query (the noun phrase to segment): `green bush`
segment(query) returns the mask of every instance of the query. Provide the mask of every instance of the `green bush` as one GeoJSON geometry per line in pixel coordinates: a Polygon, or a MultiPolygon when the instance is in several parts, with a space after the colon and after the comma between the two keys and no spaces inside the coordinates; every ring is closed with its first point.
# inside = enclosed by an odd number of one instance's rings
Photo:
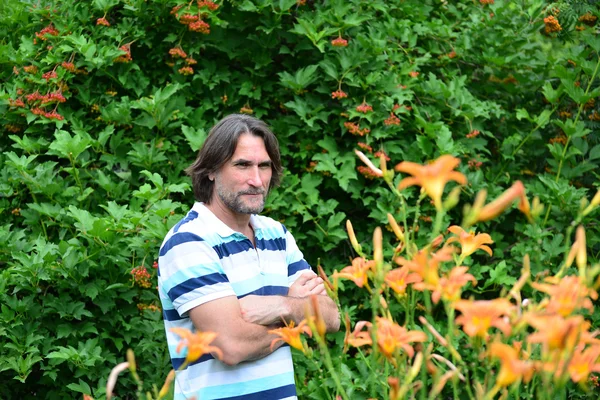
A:
{"type": "MultiPolygon", "coordinates": [[[[330,272],[348,264],[353,255],[342,222],[349,217],[368,250],[371,225],[387,224],[387,212],[399,216],[394,196],[357,163],[353,150],[361,147],[373,160],[380,151],[390,157],[389,166],[404,160],[422,162],[450,153],[464,160],[460,169],[470,180],[462,195],[470,200],[482,188],[494,198],[516,179],[523,180],[530,196],[537,196],[546,207],[538,223],[530,225],[516,212],[488,225],[496,245],[493,259],[476,258],[470,270],[482,284],[473,289],[477,294],[496,293],[514,281],[524,254],[532,255],[532,275],[541,277],[556,269],[572,239],[562,234],[576,216],[581,201],[595,192],[600,157],[598,83],[599,50],[598,11],[593,2],[497,1],[342,1],[248,0],[219,3],[158,0],[101,0],[74,2],[44,0],[36,2],[13,1],[0,4],[0,125],[5,133],[0,140],[0,305],[0,397],[70,398],[74,391],[101,397],[109,370],[133,347],[147,389],[163,380],[170,368],[152,267],[164,234],[187,212],[193,198],[184,172],[211,127],[222,116],[236,112],[250,113],[269,122],[278,136],[286,169],[282,186],[271,194],[266,212],[284,223],[295,235],[309,262],[330,272]]],[[[334,384],[320,379],[320,371],[301,359],[297,369],[300,395],[322,399],[320,387],[334,384]]],[[[348,310],[354,317],[368,311],[368,298],[349,288],[343,294],[355,302],[348,310]]],[[[597,227],[591,214],[585,221],[589,247],[598,250],[597,227]]],[[[433,228],[426,217],[409,221],[424,234],[433,228]]],[[[126,378],[120,384],[122,397],[136,385],[126,378]]],[[[425,216],[434,207],[427,203],[420,205],[425,216]]],[[[405,196],[417,199],[417,189],[408,189],[405,196]]],[[[458,218],[459,212],[446,216],[447,222],[458,218]]]]}

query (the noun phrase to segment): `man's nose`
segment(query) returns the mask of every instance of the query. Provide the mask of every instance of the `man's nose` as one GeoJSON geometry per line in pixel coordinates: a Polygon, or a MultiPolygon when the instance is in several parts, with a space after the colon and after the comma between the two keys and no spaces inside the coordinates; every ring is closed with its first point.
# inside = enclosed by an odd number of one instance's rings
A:
{"type": "Polygon", "coordinates": [[[263,183],[263,180],[261,176],[260,169],[258,166],[254,166],[249,173],[248,183],[252,186],[257,187],[262,187],[263,183]]]}

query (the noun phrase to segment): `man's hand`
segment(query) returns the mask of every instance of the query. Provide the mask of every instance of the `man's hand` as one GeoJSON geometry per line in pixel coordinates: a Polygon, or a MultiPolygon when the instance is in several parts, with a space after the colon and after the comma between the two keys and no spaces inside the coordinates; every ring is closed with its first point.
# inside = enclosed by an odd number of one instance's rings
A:
{"type": "Polygon", "coordinates": [[[288,296],[293,297],[307,297],[313,295],[326,295],[327,293],[322,279],[315,274],[312,270],[308,270],[300,275],[296,280],[290,287],[288,292],[288,296]]]}

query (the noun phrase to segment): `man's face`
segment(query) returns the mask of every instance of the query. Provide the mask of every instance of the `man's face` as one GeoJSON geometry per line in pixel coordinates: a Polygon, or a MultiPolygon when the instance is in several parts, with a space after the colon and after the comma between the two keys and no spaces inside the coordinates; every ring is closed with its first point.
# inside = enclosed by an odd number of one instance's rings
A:
{"type": "Polygon", "coordinates": [[[224,164],[214,176],[215,188],[212,199],[220,202],[233,212],[241,214],[258,214],[263,210],[272,174],[271,161],[262,138],[245,132],[239,138],[235,152],[229,161],[224,164]]]}

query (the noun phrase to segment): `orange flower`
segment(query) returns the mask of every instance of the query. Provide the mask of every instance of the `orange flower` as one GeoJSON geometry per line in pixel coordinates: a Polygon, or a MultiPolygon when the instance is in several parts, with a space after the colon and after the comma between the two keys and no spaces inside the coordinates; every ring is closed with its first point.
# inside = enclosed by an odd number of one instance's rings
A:
{"type": "Polygon", "coordinates": [[[578,277],[570,276],[561,279],[556,285],[537,283],[532,283],[531,286],[537,290],[541,291],[550,295],[551,297],[546,309],[550,313],[556,313],[563,317],[567,317],[574,311],[583,308],[593,311],[593,306],[589,297],[594,300],[598,298],[597,292],[584,286],[578,277]]]}
{"type": "Polygon", "coordinates": [[[471,337],[478,336],[484,338],[488,337],[488,331],[491,327],[495,327],[501,330],[507,337],[511,331],[511,325],[503,318],[512,312],[513,306],[507,299],[499,298],[500,299],[475,301],[465,300],[458,300],[453,306],[463,314],[456,318],[456,323],[463,326],[465,333],[471,337]]]}
{"type": "Polygon", "coordinates": [[[203,354],[212,353],[220,359],[222,358],[222,351],[218,348],[214,346],[210,346],[210,343],[216,338],[217,334],[213,332],[196,332],[194,333],[187,329],[183,328],[170,328],[169,330],[182,338],[177,347],[176,352],[179,353],[183,347],[187,347],[188,351],[186,356],[185,363],[190,363],[195,361],[203,355],[203,354]]]}
{"type": "Polygon", "coordinates": [[[427,194],[433,200],[437,210],[442,210],[442,195],[446,184],[450,181],[455,181],[464,186],[467,182],[466,178],[462,173],[453,170],[460,164],[460,160],[450,155],[443,155],[432,163],[425,166],[411,162],[402,162],[395,166],[396,171],[410,174],[413,177],[404,178],[398,185],[399,191],[414,185],[421,186],[427,194]]]}
{"type": "Polygon", "coordinates": [[[544,352],[548,353],[554,350],[573,349],[579,343],[600,343],[594,338],[595,334],[588,331],[591,324],[580,315],[564,318],[558,315],[538,314],[531,313],[524,316],[524,319],[528,324],[537,329],[537,332],[530,334],[527,340],[530,343],[542,343],[544,348],[544,352]]]}
{"type": "Polygon", "coordinates": [[[393,357],[396,350],[401,348],[411,359],[414,355],[414,348],[408,343],[413,342],[424,342],[427,338],[426,334],[421,331],[409,331],[405,328],[398,325],[391,320],[386,318],[377,317],[377,340],[379,348],[384,355],[393,362],[393,357]]]}
{"type": "Polygon", "coordinates": [[[368,288],[368,281],[367,272],[375,266],[375,261],[372,260],[368,261],[365,258],[357,257],[352,261],[352,265],[347,267],[343,268],[340,272],[334,271],[333,275],[333,279],[336,280],[339,278],[352,280],[357,286],[362,288],[366,284],[368,288]]]}
{"type": "Polygon", "coordinates": [[[271,343],[271,350],[277,342],[282,341],[286,343],[295,348],[304,352],[304,350],[300,336],[301,333],[304,333],[312,337],[312,333],[310,329],[307,325],[307,320],[302,320],[297,327],[292,319],[287,326],[267,331],[268,333],[273,334],[280,336],[279,338],[274,339],[271,343]]]}
{"type": "MultiPolygon", "coordinates": [[[[356,347],[360,347],[364,345],[371,345],[372,341],[370,331],[372,324],[367,321],[359,321],[356,325],[352,333],[347,334],[345,340],[344,345],[350,345],[356,347]],[[367,331],[362,330],[366,327],[367,331]]],[[[347,326],[349,327],[349,323],[347,326]]]]}
{"type": "Polygon", "coordinates": [[[475,234],[473,231],[467,232],[460,227],[455,225],[448,228],[448,230],[456,236],[448,239],[446,243],[452,243],[458,241],[461,246],[461,255],[458,263],[461,264],[464,259],[478,250],[485,250],[491,257],[493,253],[491,249],[487,244],[491,244],[494,243],[489,234],[485,233],[475,234]]]}
{"type": "Polygon", "coordinates": [[[462,289],[470,280],[475,285],[477,282],[473,275],[466,273],[469,267],[461,266],[452,269],[447,276],[440,278],[439,284],[432,294],[432,300],[436,305],[440,298],[440,297],[447,301],[452,302],[459,300],[462,289]]]}
{"type": "Polygon", "coordinates": [[[482,208],[478,213],[476,217],[476,221],[483,222],[490,220],[496,217],[512,204],[514,200],[522,198],[525,194],[525,188],[521,181],[516,181],[512,186],[496,199],[482,208]]]}
{"type": "Polygon", "coordinates": [[[583,346],[581,344],[575,351],[568,367],[568,371],[572,381],[577,383],[583,381],[587,381],[588,377],[591,372],[600,372],[600,363],[597,362],[600,357],[600,345],[596,345],[583,350],[583,346]]]}
{"type": "Polygon", "coordinates": [[[490,357],[500,358],[501,366],[496,381],[496,386],[506,387],[519,380],[522,379],[527,383],[531,378],[534,371],[534,365],[530,362],[520,360],[518,356],[519,351],[516,349],[506,344],[497,342],[492,342],[490,348],[490,357]]]}
{"type": "Polygon", "coordinates": [[[384,280],[387,285],[396,293],[401,296],[405,296],[406,289],[408,284],[423,281],[420,275],[416,273],[410,273],[410,270],[408,266],[404,266],[404,267],[393,269],[387,273],[384,280]]]}
{"type": "Polygon", "coordinates": [[[438,272],[440,262],[448,261],[452,260],[453,249],[449,247],[444,247],[435,253],[431,253],[428,248],[422,249],[417,252],[410,261],[405,259],[402,257],[397,257],[394,261],[400,265],[407,266],[412,272],[416,272],[425,282],[415,286],[416,290],[433,289],[439,284],[439,276],[438,272]]]}

